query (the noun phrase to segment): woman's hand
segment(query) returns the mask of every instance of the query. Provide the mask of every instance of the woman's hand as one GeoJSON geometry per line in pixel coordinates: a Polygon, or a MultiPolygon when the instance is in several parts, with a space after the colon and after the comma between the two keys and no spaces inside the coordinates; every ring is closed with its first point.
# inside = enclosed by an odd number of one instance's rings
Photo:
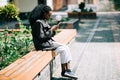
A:
{"type": "Polygon", "coordinates": [[[59,26],[58,25],[54,25],[51,29],[53,31],[57,30],[59,26]]]}

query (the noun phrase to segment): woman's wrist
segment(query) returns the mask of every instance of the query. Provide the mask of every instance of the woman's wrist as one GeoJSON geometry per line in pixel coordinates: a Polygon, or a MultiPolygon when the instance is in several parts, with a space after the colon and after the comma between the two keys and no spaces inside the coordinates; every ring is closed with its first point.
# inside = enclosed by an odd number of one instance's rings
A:
{"type": "Polygon", "coordinates": [[[54,25],[51,29],[53,31],[57,30],[58,29],[58,25],[54,25]]]}

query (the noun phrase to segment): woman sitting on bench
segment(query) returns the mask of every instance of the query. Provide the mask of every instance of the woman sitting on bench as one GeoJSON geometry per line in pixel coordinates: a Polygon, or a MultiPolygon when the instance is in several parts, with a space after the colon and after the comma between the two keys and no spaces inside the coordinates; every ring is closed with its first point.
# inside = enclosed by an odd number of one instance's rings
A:
{"type": "Polygon", "coordinates": [[[70,51],[68,47],[68,46],[61,44],[53,40],[52,38],[55,34],[55,30],[57,30],[58,26],[59,25],[55,25],[52,27],[51,28],[47,21],[49,20],[52,13],[51,9],[50,7],[46,5],[41,4],[37,6],[32,10],[32,11],[30,15],[29,20],[32,30],[32,33],[34,45],[36,50],[51,50],[55,51],[55,52],[60,54],[61,60],[61,64],[62,70],[61,75],[64,76],[73,78],[77,78],[71,70],[70,67],[70,62],[72,58],[71,55],[70,51]]]}

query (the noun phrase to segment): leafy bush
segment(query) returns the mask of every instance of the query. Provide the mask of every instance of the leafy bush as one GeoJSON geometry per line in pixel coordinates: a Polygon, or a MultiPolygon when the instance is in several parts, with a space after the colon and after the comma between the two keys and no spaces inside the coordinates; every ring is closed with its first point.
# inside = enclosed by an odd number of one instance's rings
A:
{"type": "Polygon", "coordinates": [[[85,3],[83,2],[82,1],[79,5],[79,10],[80,8],[82,13],[83,12],[85,7],[85,3]]]}
{"type": "MultiPolygon", "coordinates": [[[[0,70],[7,66],[13,62],[17,59],[21,57],[27,53],[32,49],[33,49],[33,46],[30,46],[34,44],[32,42],[31,29],[26,29],[26,28],[25,26],[21,24],[21,21],[20,23],[20,28],[21,28],[19,32],[12,31],[10,34],[8,29],[3,30],[5,31],[3,32],[1,32],[0,35],[0,70]]],[[[19,18],[18,19],[19,21],[19,18]]]]}
{"type": "Polygon", "coordinates": [[[19,22],[20,26],[20,30],[19,32],[11,31],[10,33],[8,28],[7,28],[2,32],[0,32],[0,70],[7,66],[13,62],[17,59],[21,57],[30,51],[32,47],[31,48],[32,40],[31,33],[31,29],[26,29],[26,28],[23,24],[22,26],[22,22],[18,17],[18,13],[19,13],[17,8],[12,4],[9,4],[3,7],[0,7],[0,19],[1,19],[6,22],[11,21],[15,19],[17,19],[19,22]]]}
{"type": "Polygon", "coordinates": [[[0,7],[0,19],[2,19],[2,20],[7,22],[17,18],[19,13],[18,10],[14,5],[15,4],[8,4],[3,7],[0,7]]]}
{"type": "Polygon", "coordinates": [[[88,9],[90,10],[85,9],[85,3],[83,2],[82,1],[79,5],[79,10],[80,8],[81,12],[93,12],[92,8],[88,9]]]}
{"type": "Polygon", "coordinates": [[[114,4],[115,10],[120,11],[120,0],[113,0],[114,2],[114,4]]]}

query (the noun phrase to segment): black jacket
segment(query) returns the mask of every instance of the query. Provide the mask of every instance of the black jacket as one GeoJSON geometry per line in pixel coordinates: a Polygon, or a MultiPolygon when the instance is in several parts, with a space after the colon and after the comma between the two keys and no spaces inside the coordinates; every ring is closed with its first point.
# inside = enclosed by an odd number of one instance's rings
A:
{"type": "Polygon", "coordinates": [[[55,34],[56,33],[50,30],[51,28],[46,20],[37,20],[32,26],[31,24],[32,32],[33,39],[34,45],[36,50],[42,50],[46,48],[50,48],[53,40],[52,39],[52,38],[55,34]]]}

